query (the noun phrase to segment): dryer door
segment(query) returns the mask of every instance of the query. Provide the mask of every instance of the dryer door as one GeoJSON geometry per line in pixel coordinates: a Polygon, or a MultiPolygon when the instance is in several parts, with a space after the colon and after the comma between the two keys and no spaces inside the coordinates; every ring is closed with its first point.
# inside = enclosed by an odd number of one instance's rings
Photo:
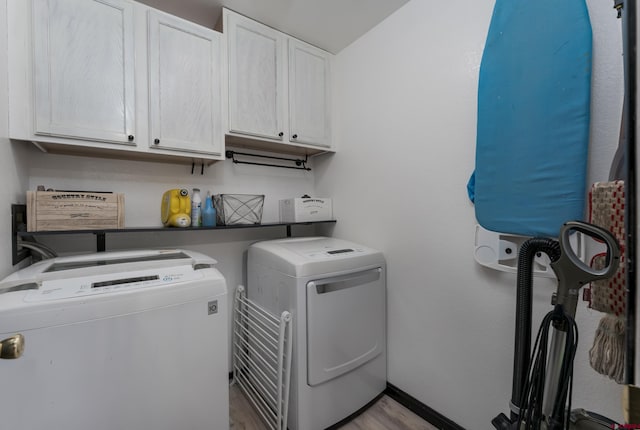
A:
{"type": "Polygon", "coordinates": [[[382,268],[375,268],[343,275],[307,282],[307,377],[309,385],[314,386],[339,376],[354,369],[379,355],[386,348],[385,333],[386,325],[385,294],[385,283],[382,268]]]}

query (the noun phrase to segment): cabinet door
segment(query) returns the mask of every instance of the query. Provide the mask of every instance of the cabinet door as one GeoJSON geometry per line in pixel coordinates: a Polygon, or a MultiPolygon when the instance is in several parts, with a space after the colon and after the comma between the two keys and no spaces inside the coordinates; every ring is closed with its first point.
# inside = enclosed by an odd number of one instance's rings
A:
{"type": "Polygon", "coordinates": [[[134,56],[133,5],[125,0],[33,0],[35,134],[122,143],[132,143],[134,139],[134,56]]]}
{"type": "Polygon", "coordinates": [[[220,33],[163,13],[148,11],[149,37],[149,96],[150,146],[156,148],[216,154],[222,153],[223,134],[221,119],[221,110],[222,106],[221,93],[220,33]]]}
{"type": "Polygon", "coordinates": [[[330,55],[326,52],[296,40],[289,39],[289,137],[292,142],[326,146],[330,146],[330,55]]]}
{"type": "Polygon", "coordinates": [[[229,79],[229,128],[232,132],[280,140],[284,137],[283,118],[283,106],[287,99],[283,97],[284,83],[283,77],[284,67],[284,35],[268,27],[225,10],[228,15],[225,29],[228,33],[229,79]]]}

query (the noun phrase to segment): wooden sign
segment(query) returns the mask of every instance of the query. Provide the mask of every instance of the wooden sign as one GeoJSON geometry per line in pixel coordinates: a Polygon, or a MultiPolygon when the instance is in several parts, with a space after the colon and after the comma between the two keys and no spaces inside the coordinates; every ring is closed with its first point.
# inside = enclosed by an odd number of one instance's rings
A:
{"type": "Polygon", "coordinates": [[[110,193],[51,191],[27,191],[27,232],[40,231],[94,229],[119,229],[124,228],[124,194],[118,193],[110,193]]]}

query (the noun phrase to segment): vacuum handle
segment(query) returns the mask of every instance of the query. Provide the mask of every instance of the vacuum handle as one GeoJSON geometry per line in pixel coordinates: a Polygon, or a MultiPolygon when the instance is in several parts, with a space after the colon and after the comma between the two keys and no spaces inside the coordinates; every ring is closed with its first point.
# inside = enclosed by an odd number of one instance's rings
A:
{"type": "Polygon", "coordinates": [[[572,221],[564,224],[561,229],[560,236],[560,244],[561,254],[558,260],[551,263],[551,267],[556,275],[558,283],[556,299],[556,304],[563,306],[566,313],[574,318],[578,300],[579,289],[587,283],[612,277],[618,269],[620,257],[620,247],[614,236],[606,230],[597,226],[577,221],[572,221]],[[577,231],[605,243],[607,248],[606,257],[606,267],[599,270],[590,267],[575,255],[570,243],[569,238],[572,231],[577,231]]]}
{"type": "Polygon", "coordinates": [[[562,252],[560,260],[567,258],[579,271],[583,273],[584,284],[588,282],[602,279],[606,279],[614,275],[618,267],[620,255],[620,248],[617,239],[608,231],[600,227],[595,225],[577,221],[571,221],[564,224],[561,229],[560,238],[560,244],[562,252]],[[591,267],[581,260],[575,253],[570,243],[570,235],[573,231],[577,231],[595,239],[604,242],[607,248],[606,265],[603,269],[598,270],[591,267]]]}

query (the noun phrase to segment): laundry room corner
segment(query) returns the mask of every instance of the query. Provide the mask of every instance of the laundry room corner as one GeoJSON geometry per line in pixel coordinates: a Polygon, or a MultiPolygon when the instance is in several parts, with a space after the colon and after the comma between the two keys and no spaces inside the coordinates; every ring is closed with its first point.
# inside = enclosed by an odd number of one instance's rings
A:
{"type": "MultiPolygon", "coordinates": [[[[478,73],[494,2],[432,3],[413,0],[336,56],[334,81],[336,138],[341,148],[340,157],[318,159],[316,171],[316,191],[333,197],[339,222],[333,229],[333,235],[366,243],[383,251],[388,259],[388,316],[389,382],[448,418],[468,429],[489,429],[496,412],[505,409],[510,394],[515,300],[515,275],[496,272],[477,265],[473,259],[475,227],[474,209],[467,196],[466,184],[474,167],[478,73]]],[[[587,1],[593,29],[593,63],[588,182],[606,180],[618,139],[623,94],[620,23],[611,2],[587,1]]],[[[575,362],[574,403],[620,420],[620,387],[589,368],[588,350],[600,316],[581,303],[576,319],[584,334],[575,362]]],[[[537,279],[534,303],[547,307],[554,282],[537,279]]],[[[534,320],[539,321],[543,313],[536,310],[534,320]]]]}
{"type": "MultiPolygon", "coordinates": [[[[446,2],[415,0],[179,0],[0,0],[0,198],[5,216],[0,231],[0,364],[7,370],[0,402],[14,411],[5,418],[17,430],[57,429],[258,430],[429,430],[514,430],[526,412],[546,403],[538,418],[551,428],[566,419],[566,430],[583,429],[568,422],[577,407],[625,423],[623,387],[592,363],[608,353],[603,313],[591,306],[592,281],[609,277],[613,266],[635,271],[634,249],[593,221],[592,186],[608,180],[623,146],[625,86],[624,27],[615,7],[623,0],[469,0],[446,2]],[[565,207],[583,215],[559,222],[560,235],[531,233],[549,247],[526,256],[547,271],[529,283],[532,337],[520,329],[526,274],[518,257],[529,235],[487,227],[479,215],[478,169],[485,125],[505,144],[485,159],[485,166],[504,175],[487,188],[499,216],[506,212],[504,189],[514,193],[513,206],[563,217],[565,207]],[[551,347],[545,372],[526,372],[539,328],[547,324],[551,347]],[[518,375],[529,382],[538,375],[546,400],[519,405],[518,375]],[[579,173],[577,200],[566,183],[534,175],[525,168],[579,173]],[[478,259],[478,242],[484,231],[497,243],[492,268],[478,259]],[[486,67],[498,39],[507,45],[497,68],[486,67]],[[556,208],[532,197],[537,189],[554,191],[556,208]],[[558,354],[571,360],[569,371],[544,379],[556,371],[558,354]],[[496,100],[495,116],[482,116],[485,101],[496,100]],[[502,231],[522,241],[505,251],[502,231]],[[580,139],[577,159],[560,150],[580,139]],[[600,263],[607,267],[587,280],[580,277],[600,263]],[[569,272],[573,290],[559,294],[569,272]],[[490,74],[494,92],[483,92],[490,74]],[[581,233],[569,238],[570,225],[581,233]]],[[[635,217],[637,190],[614,203],[618,234],[631,233],[622,217],[635,217]]],[[[615,332],[618,350],[636,350],[640,331],[636,320],[636,346],[615,332]]],[[[618,273],[615,288],[625,295],[624,273],[618,273]]],[[[637,160],[617,170],[636,169],[637,160]]]]}

